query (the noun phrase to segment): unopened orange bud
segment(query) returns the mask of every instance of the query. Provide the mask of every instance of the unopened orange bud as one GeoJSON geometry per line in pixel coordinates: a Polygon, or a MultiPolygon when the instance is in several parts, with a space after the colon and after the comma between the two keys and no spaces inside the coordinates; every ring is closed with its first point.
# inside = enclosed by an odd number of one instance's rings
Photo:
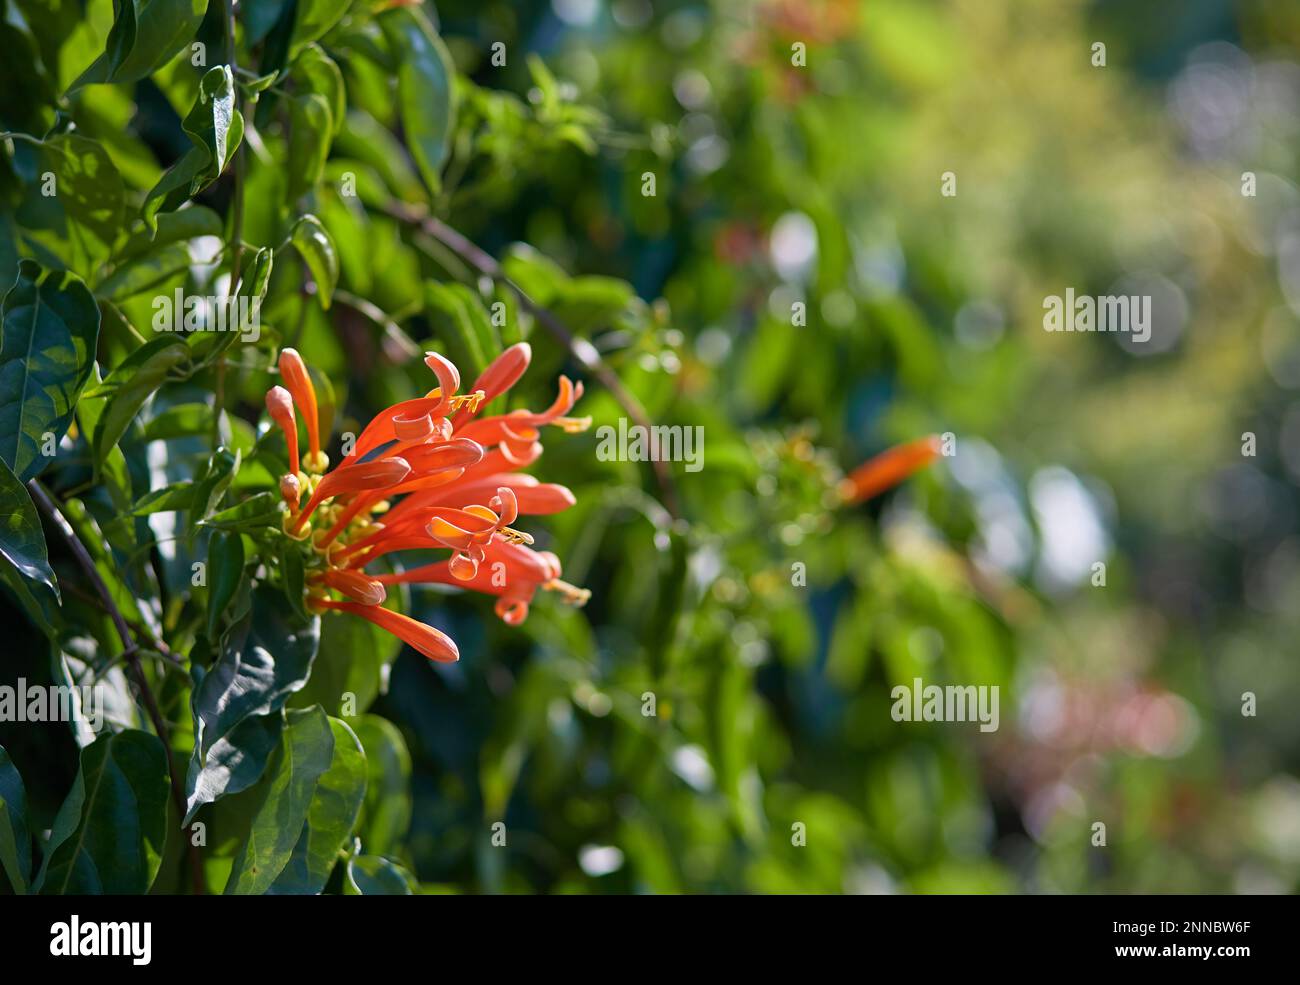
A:
{"type": "Polygon", "coordinates": [[[891,488],[934,461],[941,453],[941,441],[936,435],[892,447],[872,458],[851,472],[840,484],[840,494],[846,503],[859,503],[871,498],[891,488]]]}
{"type": "Polygon", "coordinates": [[[299,470],[299,457],[298,438],[293,399],[288,390],[280,386],[273,386],[266,394],[266,407],[271,418],[284,432],[288,446],[289,471],[296,474],[299,470]]]}
{"type": "Polygon", "coordinates": [[[286,386],[303,414],[309,438],[309,450],[314,460],[320,453],[319,418],[316,394],[306,366],[298,352],[292,348],[286,348],[281,351],[278,363],[278,367],[286,386]]]}
{"type": "Polygon", "coordinates": [[[297,512],[301,497],[301,484],[295,474],[285,474],[280,478],[279,485],[282,496],[292,512],[297,512]]]}

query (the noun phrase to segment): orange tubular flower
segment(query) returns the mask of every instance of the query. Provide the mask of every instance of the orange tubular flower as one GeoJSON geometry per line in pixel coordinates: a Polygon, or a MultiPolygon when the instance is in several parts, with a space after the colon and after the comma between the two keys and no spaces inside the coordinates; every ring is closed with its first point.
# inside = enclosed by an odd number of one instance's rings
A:
{"type": "Polygon", "coordinates": [[[376,415],[358,437],[351,452],[330,472],[320,442],[316,397],[306,367],[294,349],[283,350],[278,364],[286,387],[274,387],[266,400],[271,416],[290,436],[290,472],[280,479],[280,491],[290,508],[283,527],[292,538],[310,541],[316,556],[308,572],[308,605],[316,611],[333,610],[361,616],[392,633],[435,661],[457,661],[457,647],[444,633],[383,607],[388,584],[415,583],[450,584],[497,596],[496,613],[511,626],[522,622],[538,588],[554,591],[571,604],[584,605],[590,593],[560,580],[560,562],[552,553],[531,551],[532,536],[511,527],[520,515],[554,514],[575,504],[571,490],[515,472],[541,455],[540,428],[551,424],[571,433],[584,430],[590,420],[567,417],[583,388],[561,376],[556,401],[542,413],[519,410],[475,421],[481,405],[506,392],[526,371],[531,349],[523,343],[511,347],[483,371],[468,393],[460,394],[461,376],[454,363],[437,353],[427,353],[425,362],[439,383],[425,396],[397,403],[376,415]],[[410,550],[452,552],[442,560],[397,574],[367,574],[364,567],[386,554],[410,550]],[[294,405],[306,420],[311,449],[298,470],[294,405]]]}
{"type": "Polygon", "coordinates": [[[322,472],[328,465],[328,460],[322,456],[320,444],[319,419],[315,390],[304,362],[295,349],[286,348],[281,351],[278,364],[279,370],[289,392],[304,415],[309,441],[309,471],[322,472]]]}
{"type": "Polygon", "coordinates": [[[891,488],[934,461],[941,453],[941,440],[936,436],[930,436],[890,448],[869,460],[854,470],[840,483],[839,492],[844,502],[850,504],[863,502],[891,488]]]}
{"type": "Polygon", "coordinates": [[[455,662],[459,660],[459,651],[454,641],[441,631],[402,614],[376,605],[370,605],[326,599],[317,603],[322,607],[351,613],[365,618],[406,642],[427,658],[440,662],[455,662]]]}
{"type": "Polygon", "coordinates": [[[268,392],[266,398],[267,409],[272,419],[284,432],[288,446],[289,474],[296,476],[299,471],[299,457],[298,436],[293,399],[290,393],[284,387],[274,386],[268,392]]]}

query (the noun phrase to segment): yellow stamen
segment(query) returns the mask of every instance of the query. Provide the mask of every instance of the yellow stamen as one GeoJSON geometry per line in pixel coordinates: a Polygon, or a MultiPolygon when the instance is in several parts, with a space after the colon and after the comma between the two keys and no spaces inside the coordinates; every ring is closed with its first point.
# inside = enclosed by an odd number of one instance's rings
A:
{"type": "Polygon", "coordinates": [[[509,527],[500,527],[497,532],[502,535],[503,539],[510,543],[529,545],[534,544],[534,538],[528,533],[509,527]]]}
{"type": "Polygon", "coordinates": [[[588,416],[580,418],[564,417],[559,417],[550,423],[559,427],[566,433],[571,434],[575,434],[584,432],[590,428],[593,420],[591,416],[588,416]]]}
{"type": "Polygon", "coordinates": [[[560,579],[552,579],[541,586],[546,590],[557,591],[565,603],[577,607],[583,607],[590,598],[592,593],[589,589],[579,588],[560,579]]]}

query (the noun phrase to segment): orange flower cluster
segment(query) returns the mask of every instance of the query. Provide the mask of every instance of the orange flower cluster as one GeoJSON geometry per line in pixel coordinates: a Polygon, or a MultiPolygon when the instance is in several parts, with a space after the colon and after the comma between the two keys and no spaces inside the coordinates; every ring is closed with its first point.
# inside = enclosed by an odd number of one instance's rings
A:
{"type": "Polygon", "coordinates": [[[283,385],[272,387],[265,400],[270,417],[284,432],[288,446],[288,471],[280,478],[280,492],[288,506],[283,529],[292,538],[310,541],[320,561],[308,573],[307,603],[313,611],[335,610],[365,617],[435,661],[459,660],[456,642],[437,629],[384,607],[387,584],[434,583],[460,586],[497,596],[496,613],[511,626],[521,623],[538,588],[556,591],[570,604],[583,605],[591,594],[560,580],[561,565],[555,554],[531,550],[532,537],[512,527],[518,516],[556,513],[575,504],[571,490],[518,473],[541,455],[540,428],[552,424],[572,433],[587,429],[591,420],[567,417],[583,389],[562,375],[556,401],[540,414],[523,410],[478,419],[478,408],[509,390],[523,376],[532,355],[527,343],[513,345],[485,369],[467,393],[460,394],[460,373],[451,361],[434,352],[424,359],[440,384],[423,397],[394,404],[377,415],[360,433],[352,450],[333,470],[321,448],[316,394],[304,362],[296,351],[286,347],[278,359],[283,385]],[[421,549],[450,550],[450,558],[395,574],[365,572],[367,565],[390,552],[421,549]],[[296,414],[304,416],[309,452],[300,459],[296,414]]]}

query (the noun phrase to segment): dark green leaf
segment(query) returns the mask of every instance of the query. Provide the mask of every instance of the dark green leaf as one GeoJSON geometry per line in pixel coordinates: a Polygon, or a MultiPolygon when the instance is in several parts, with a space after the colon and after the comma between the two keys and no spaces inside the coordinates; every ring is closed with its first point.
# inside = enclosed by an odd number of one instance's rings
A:
{"type": "Polygon", "coordinates": [[[41,267],[29,260],[22,260],[18,279],[5,297],[2,309],[2,334],[0,338],[0,456],[24,483],[39,474],[50,460],[41,449],[56,446],[71,422],[79,393],[91,375],[100,322],[99,310],[85,285],[71,274],[42,276],[41,267]]]}
{"type": "Polygon", "coordinates": [[[212,536],[209,542],[208,584],[209,590],[209,601],[207,619],[207,631],[210,638],[215,638],[220,623],[244,576],[245,554],[243,539],[241,534],[217,531],[212,536]]]}
{"type": "Polygon", "coordinates": [[[0,747],[0,864],[16,894],[25,894],[28,888],[32,869],[31,836],[27,820],[27,799],[22,779],[3,747],[0,747]]]}
{"type": "Polygon", "coordinates": [[[320,647],[311,678],[301,692],[293,697],[292,704],[299,707],[321,704],[331,713],[349,715],[366,710],[378,695],[386,667],[400,652],[401,644],[395,637],[366,620],[344,616],[332,616],[322,621],[320,647]],[[345,708],[342,701],[345,695],[352,695],[352,703],[345,708]]]}
{"type": "Polygon", "coordinates": [[[60,596],[55,574],[48,563],[44,534],[37,511],[27,490],[5,463],[0,463],[0,576],[13,590],[32,619],[48,634],[56,623],[60,596]]]}
{"type": "Polygon", "coordinates": [[[328,310],[339,273],[337,250],[328,232],[314,215],[305,215],[298,220],[292,229],[291,242],[303,258],[313,276],[323,308],[328,310]]]}
{"type": "Polygon", "coordinates": [[[80,767],[72,788],[55,818],[44,862],[37,880],[42,894],[141,894],[150,889],[164,850],[169,789],[166,755],[159,738],[147,732],[131,730],[104,735],[82,751],[80,767]]]}
{"type": "MultiPolygon", "coordinates": [[[[286,537],[282,544],[280,552],[281,572],[289,605],[303,620],[311,618],[305,606],[305,564],[299,543],[286,537]]],[[[328,637],[328,632],[322,631],[323,639],[328,637]]]]}
{"type": "Polygon", "coordinates": [[[236,794],[253,786],[262,776],[271,755],[279,746],[284,716],[279,712],[269,715],[255,715],[242,720],[228,735],[216,740],[201,762],[197,743],[193,752],[187,776],[187,804],[184,824],[188,825],[201,807],[224,796],[236,794]]]}
{"type": "Polygon", "coordinates": [[[149,342],[141,349],[150,351],[127,373],[123,373],[120,365],[104,384],[114,388],[109,396],[96,426],[92,441],[92,456],[97,469],[101,468],[107,455],[117,444],[143,405],[167,379],[169,373],[177,366],[189,358],[189,348],[182,342],[163,337],[149,342]]]}
{"type": "Polygon", "coordinates": [[[36,134],[43,132],[48,122],[48,106],[53,105],[55,94],[54,84],[42,69],[35,39],[14,24],[0,22],[0,49],[5,56],[0,62],[0,90],[6,97],[0,107],[0,128],[36,134]]]}
{"type": "Polygon", "coordinates": [[[280,709],[292,693],[300,689],[309,676],[319,641],[319,620],[303,621],[291,615],[270,586],[261,586],[253,592],[250,609],[222,638],[219,655],[212,669],[196,681],[191,700],[195,724],[195,742],[204,760],[216,743],[249,716],[270,714],[280,709]]]}
{"type": "Polygon", "coordinates": [[[192,40],[202,22],[209,0],[116,0],[116,17],[107,39],[105,52],[70,86],[71,91],[88,84],[114,82],[133,82],[143,78],[170,60],[192,40]]]}
{"type": "Polygon", "coordinates": [[[386,858],[374,855],[360,855],[349,859],[344,887],[344,895],[415,895],[419,889],[418,883],[413,875],[400,865],[386,858]]]}

